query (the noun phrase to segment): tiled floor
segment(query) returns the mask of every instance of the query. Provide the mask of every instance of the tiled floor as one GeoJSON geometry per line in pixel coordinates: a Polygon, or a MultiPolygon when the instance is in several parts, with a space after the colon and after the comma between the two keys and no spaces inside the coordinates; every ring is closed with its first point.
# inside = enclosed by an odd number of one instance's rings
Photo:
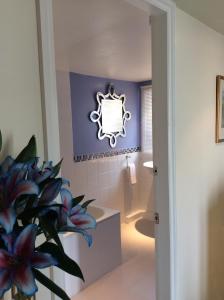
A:
{"type": "Polygon", "coordinates": [[[154,261],[155,263],[154,254],[154,239],[145,236],[136,231],[134,223],[122,225],[122,241],[123,263],[113,271],[107,274],[99,280],[87,288],[78,295],[71,300],[150,300],[155,300],[155,272],[154,261]]]}

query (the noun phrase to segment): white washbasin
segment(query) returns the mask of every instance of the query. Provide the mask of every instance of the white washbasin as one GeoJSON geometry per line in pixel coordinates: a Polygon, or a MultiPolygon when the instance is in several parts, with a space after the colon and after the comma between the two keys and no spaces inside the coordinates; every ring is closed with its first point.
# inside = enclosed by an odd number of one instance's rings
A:
{"type": "Polygon", "coordinates": [[[153,169],[153,161],[146,161],[148,162],[144,162],[143,165],[144,167],[148,168],[153,169]]]}

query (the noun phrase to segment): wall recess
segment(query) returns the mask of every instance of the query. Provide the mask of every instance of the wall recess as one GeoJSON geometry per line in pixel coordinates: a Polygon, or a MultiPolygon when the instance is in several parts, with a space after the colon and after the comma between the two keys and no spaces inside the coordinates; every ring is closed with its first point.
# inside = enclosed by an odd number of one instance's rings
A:
{"type": "Polygon", "coordinates": [[[125,103],[126,105],[126,98],[125,94],[119,95],[115,93],[114,87],[111,83],[108,88],[108,94],[103,94],[102,92],[98,92],[96,96],[97,104],[98,105],[97,110],[92,111],[90,115],[90,120],[93,122],[98,124],[98,131],[97,135],[99,140],[104,140],[102,139],[109,138],[109,143],[111,148],[115,148],[117,143],[117,137],[126,137],[127,132],[125,126],[127,121],[131,120],[131,112],[126,110],[125,103]]]}

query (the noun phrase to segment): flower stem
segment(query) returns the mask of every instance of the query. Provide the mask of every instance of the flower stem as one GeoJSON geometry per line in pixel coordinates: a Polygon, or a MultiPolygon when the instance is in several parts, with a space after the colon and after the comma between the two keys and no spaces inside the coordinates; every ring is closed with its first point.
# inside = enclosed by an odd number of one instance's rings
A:
{"type": "Polygon", "coordinates": [[[16,291],[18,290],[14,287],[13,286],[11,291],[12,295],[12,299],[15,300],[35,300],[35,296],[33,297],[29,297],[25,295],[19,291],[16,291]]]}

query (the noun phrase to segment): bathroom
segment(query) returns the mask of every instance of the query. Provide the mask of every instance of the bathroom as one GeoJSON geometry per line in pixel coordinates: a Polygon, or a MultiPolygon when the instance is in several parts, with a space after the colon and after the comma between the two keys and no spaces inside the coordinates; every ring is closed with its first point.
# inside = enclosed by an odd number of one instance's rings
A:
{"type": "MultiPolygon", "coordinates": [[[[119,293],[118,299],[148,299],[155,300],[155,258],[153,184],[152,128],[152,75],[150,11],[144,7],[138,7],[130,1],[120,0],[95,0],[90,3],[86,0],[53,0],[54,14],[55,52],[56,61],[60,143],[63,160],[62,176],[70,179],[70,185],[74,195],[85,195],[85,199],[96,199],[91,205],[90,210],[97,219],[97,227],[93,234],[93,246],[89,249],[83,240],[73,235],[65,236],[63,241],[66,251],[80,264],[86,279],[85,284],[67,275],[64,279],[66,291],[73,300],[92,299],[110,299],[108,294],[112,293],[115,298],[114,282],[119,293]],[[108,99],[125,95],[125,104],[122,108],[122,121],[125,115],[125,133],[110,140],[109,136],[102,137],[98,122],[94,122],[94,112],[98,111],[97,93],[108,99]],[[137,286],[133,287],[134,282],[140,282],[137,286]]],[[[113,121],[109,113],[104,119],[105,127],[111,119],[113,126],[118,126],[119,120],[113,121]]]]}

